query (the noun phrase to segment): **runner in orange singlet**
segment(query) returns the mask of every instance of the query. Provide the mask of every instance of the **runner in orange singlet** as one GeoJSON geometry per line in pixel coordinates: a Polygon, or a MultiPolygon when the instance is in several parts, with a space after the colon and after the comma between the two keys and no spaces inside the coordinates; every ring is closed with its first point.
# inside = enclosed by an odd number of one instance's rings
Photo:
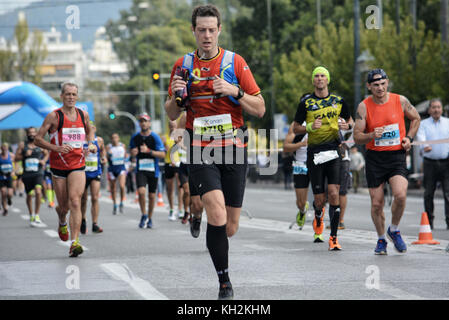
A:
{"type": "Polygon", "coordinates": [[[229,247],[228,238],[237,233],[245,186],[247,162],[244,134],[246,130],[244,126],[243,111],[260,118],[265,114],[265,103],[248,65],[240,55],[223,49],[218,46],[218,38],[221,31],[221,20],[219,10],[213,5],[196,6],[192,14],[192,31],[195,37],[198,50],[179,59],[174,65],[169,90],[169,96],[165,105],[168,117],[172,120],[178,119],[184,109],[177,105],[177,98],[182,98],[179,93],[187,89],[190,105],[187,109],[186,129],[191,139],[187,159],[190,172],[189,180],[199,192],[207,214],[206,243],[219,279],[219,299],[233,299],[233,291],[228,272],[228,255],[229,247]],[[175,71],[190,70],[190,78],[187,82],[175,71]]]}
{"type": "Polygon", "coordinates": [[[47,115],[35,139],[35,145],[50,150],[50,166],[53,178],[55,192],[58,203],[56,209],[59,219],[58,233],[62,241],[67,241],[69,237],[66,221],[66,217],[70,209],[70,237],[72,241],[69,252],[69,257],[75,257],[82,253],[83,249],[78,239],[80,230],[82,216],[81,211],[81,198],[85,188],[85,152],[97,153],[97,149],[94,143],[94,132],[91,128],[88,113],[75,107],[78,96],[78,86],[73,83],[63,83],[60,97],[64,106],[47,115]],[[50,138],[50,142],[45,141],[44,136],[48,131],[50,138]],[[84,151],[83,144],[88,140],[88,149],[84,151]]]}
{"type": "Polygon", "coordinates": [[[384,183],[388,182],[391,186],[394,198],[391,209],[392,213],[392,220],[386,234],[393,242],[396,250],[400,252],[406,252],[406,245],[401,236],[398,226],[405,209],[408,183],[406,164],[406,152],[411,149],[411,144],[420,124],[420,118],[419,114],[406,97],[388,92],[388,78],[384,70],[376,69],[369,72],[367,82],[367,87],[373,94],[359,104],[356,114],[356,120],[354,130],[354,139],[357,144],[366,144],[367,151],[366,156],[366,175],[371,201],[371,215],[379,237],[374,254],[383,255],[387,254],[387,243],[385,237],[385,215],[383,211],[384,203],[384,196],[383,189],[384,183]],[[404,114],[410,121],[409,129],[406,133],[404,114]]]}

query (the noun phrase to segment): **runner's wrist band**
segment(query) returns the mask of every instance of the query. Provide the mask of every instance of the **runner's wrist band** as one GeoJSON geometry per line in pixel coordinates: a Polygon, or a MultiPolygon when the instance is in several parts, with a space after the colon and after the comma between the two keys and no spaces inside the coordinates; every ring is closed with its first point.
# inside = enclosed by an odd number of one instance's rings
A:
{"type": "Polygon", "coordinates": [[[312,127],[313,123],[308,123],[306,126],[306,130],[308,133],[316,131],[316,129],[315,131],[312,127]]]}
{"type": "Polygon", "coordinates": [[[407,135],[406,138],[408,138],[410,141],[410,143],[413,143],[414,139],[407,135]]]}

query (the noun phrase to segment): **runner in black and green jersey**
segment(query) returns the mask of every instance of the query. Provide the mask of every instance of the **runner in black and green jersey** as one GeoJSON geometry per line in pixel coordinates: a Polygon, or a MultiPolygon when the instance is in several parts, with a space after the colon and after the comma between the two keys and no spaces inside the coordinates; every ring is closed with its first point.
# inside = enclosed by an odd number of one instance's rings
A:
{"type": "Polygon", "coordinates": [[[340,176],[340,164],[341,158],[338,152],[338,147],[340,143],[339,129],[347,130],[353,127],[353,121],[347,105],[342,97],[329,93],[330,73],[323,67],[316,67],[312,75],[312,81],[314,88],[314,93],[305,96],[301,99],[295,116],[294,129],[294,134],[303,134],[308,133],[308,143],[307,166],[314,195],[315,218],[313,222],[314,234],[314,242],[324,242],[322,234],[324,227],[323,221],[326,198],[325,189],[326,177],[328,186],[329,213],[331,224],[331,231],[329,241],[329,250],[340,250],[341,248],[337,240],[337,233],[340,213],[339,198],[340,176]],[[301,125],[306,121],[306,126],[301,125]]]}

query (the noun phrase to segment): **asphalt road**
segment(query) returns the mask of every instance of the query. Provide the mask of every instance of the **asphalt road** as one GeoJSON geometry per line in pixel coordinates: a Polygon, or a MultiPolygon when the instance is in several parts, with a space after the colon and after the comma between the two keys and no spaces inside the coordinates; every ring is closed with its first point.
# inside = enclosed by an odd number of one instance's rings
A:
{"type": "MultiPolygon", "coordinates": [[[[375,256],[373,252],[377,240],[369,212],[369,198],[367,194],[350,194],[345,221],[347,229],[339,231],[339,240],[344,250],[329,253],[327,243],[313,244],[312,211],[303,230],[289,227],[296,214],[294,192],[279,189],[247,188],[239,230],[230,240],[230,275],[237,300],[296,300],[341,299],[346,300],[449,299],[449,274],[447,270],[449,255],[445,249],[449,243],[449,232],[445,229],[442,200],[436,199],[437,216],[433,236],[442,243],[434,246],[410,244],[418,237],[422,200],[416,197],[409,197],[405,214],[400,226],[408,248],[407,254],[398,254],[389,242],[388,256],[375,256]]],[[[105,233],[93,234],[90,227],[87,235],[81,236],[80,241],[86,251],[77,258],[68,258],[68,244],[59,240],[56,231],[57,220],[55,211],[44,205],[40,214],[45,226],[41,228],[30,228],[24,198],[15,197],[8,216],[0,218],[0,299],[63,300],[83,299],[88,300],[215,300],[219,291],[217,278],[205,244],[206,219],[203,219],[201,235],[197,240],[191,237],[188,225],[169,221],[167,207],[156,207],[153,219],[154,229],[138,229],[140,210],[132,197],[126,201],[124,214],[112,215],[112,203],[106,192],[102,190],[100,224],[105,233]]],[[[387,224],[391,215],[386,207],[387,224]]],[[[324,234],[326,240],[330,230],[326,230],[324,234]]]]}

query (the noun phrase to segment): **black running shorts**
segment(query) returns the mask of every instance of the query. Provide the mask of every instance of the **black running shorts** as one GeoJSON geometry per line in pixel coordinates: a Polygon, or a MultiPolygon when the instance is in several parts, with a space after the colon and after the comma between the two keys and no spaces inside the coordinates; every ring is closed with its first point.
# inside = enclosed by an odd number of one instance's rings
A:
{"type": "Polygon", "coordinates": [[[307,164],[309,176],[311,183],[313,194],[320,194],[325,193],[326,187],[326,178],[327,180],[327,184],[333,184],[340,185],[340,172],[341,158],[339,157],[333,160],[320,164],[316,165],[313,161],[314,157],[314,152],[309,148],[307,156],[307,164]]]}
{"type": "Polygon", "coordinates": [[[155,173],[154,172],[146,171],[137,171],[136,174],[136,182],[137,188],[146,187],[148,184],[148,192],[151,193],[156,193],[158,181],[158,178],[155,177],[155,173]]]}
{"type": "Polygon", "coordinates": [[[295,174],[297,175],[293,175],[294,184],[294,188],[297,189],[299,189],[308,188],[310,180],[308,174],[295,174]]]}
{"type": "Polygon", "coordinates": [[[400,175],[407,178],[406,155],[405,150],[391,151],[377,151],[367,150],[365,159],[366,163],[365,172],[366,170],[366,177],[368,188],[377,188],[383,183],[388,181],[392,177],[396,175],[400,175]]]}
{"type": "Polygon", "coordinates": [[[165,163],[164,167],[164,171],[165,179],[170,179],[174,178],[176,173],[178,173],[178,167],[174,166],[169,165],[171,164],[165,163]]]}
{"type": "Polygon", "coordinates": [[[213,162],[209,163],[206,162],[189,164],[189,182],[192,186],[191,190],[202,196],[208,192],[214,190],[222,190],[224,197],[226,206],[238,208],[242,208],[245,187],[246,183],[247,161],[247,148],[238,150],[234,147],[226,150],[217,148],[223,152],[222,162],[218,163],[213,162]],[[240,164],[236,159],[242,155],[242,159],[239,158],[240,164]],[[231,160],[226,161],[225,159],[231,160]]]}
{"type": "Polygon", "coordinates": [[[38,174],[36,175],[30,175],[32,176],[23,175],[22,180],[24,184],[26,194],[27,194],[33,190],[34,190],[36,186],[41,186],[42,188],[43,182],[43,174],[38,174]]]}

